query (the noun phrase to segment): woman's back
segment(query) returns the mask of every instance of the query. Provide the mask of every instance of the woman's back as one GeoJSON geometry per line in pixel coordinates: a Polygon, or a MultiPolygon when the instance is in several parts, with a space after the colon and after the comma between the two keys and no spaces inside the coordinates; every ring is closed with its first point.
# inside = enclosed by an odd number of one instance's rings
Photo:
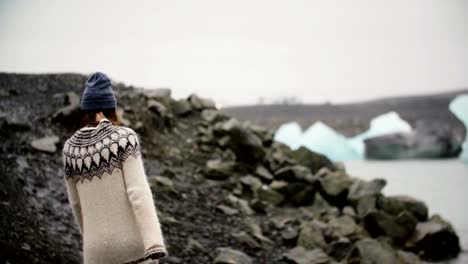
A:
{"type": "Polygon", "coordinates": [[[96,127],[84,127],[74,133],[64,144],[63,153],[64,169],[70,203],[72,206],[75,219],[83,236],[83,249],[84,263],[123,263],[138,259],[156,252],[164,256],[166,252],[164,242],[155,208],[151,191],[149,187],[143,165],[138,136],[132,129],[112,124],[108,119],[102,119],[96,127]]]}

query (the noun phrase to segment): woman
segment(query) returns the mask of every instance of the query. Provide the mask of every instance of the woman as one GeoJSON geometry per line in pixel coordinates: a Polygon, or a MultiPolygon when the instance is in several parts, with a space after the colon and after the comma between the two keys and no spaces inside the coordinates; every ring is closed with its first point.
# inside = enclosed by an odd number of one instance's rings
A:
{"type": "Polygon", "coordinates": [[[83,259],[85,264],[126,263],[140,263],[151,259],[150,263],[158,263],[158,259],[166,256],[167,252],[158,217],[143,165],[140,142],[138,136],[131,128],[120,126],[116,113],[116,99],[109,79],[105,74],[98,72],[91,75],[86,83],[81,102],[82,118],[82,128],[76,131],[64,144],[63,153],[64,173],[69,202],[76,222],[83,239],[83,259]]]}

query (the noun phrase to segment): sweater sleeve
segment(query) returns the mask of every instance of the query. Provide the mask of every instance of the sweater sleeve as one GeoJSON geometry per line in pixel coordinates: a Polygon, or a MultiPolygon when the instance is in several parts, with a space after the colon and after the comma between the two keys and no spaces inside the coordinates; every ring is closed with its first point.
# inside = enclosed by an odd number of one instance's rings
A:
{"type": "Polygon", "coordinates": [[[154,256],[161,258],[166,256],[167,254],[165,243],[155,205],[153,199],[153,195],[150,188],[145,171],[141,153],[140,150],[140,145],[137,134],[133,132],[135,140],[135,147],[132,154],[127,157],[123,162],[123,169],[124,179],[126,187],[126,191],[138,224],[140,232],[142,236],[145,248],[145,257],[154,256]]]}
{"type": "MultiPolygon", "coordinates": [[[[76,186],[76,184],[71,177],[67,179],[65,176],[66,189],[67,191],[68,200],[76,223],[80,232],[80,234],[83,234],[83,226],[82,213],[80,201],[78,192],[76,186]]],[[[65,155],[63,155],[63,161],[65,164],[65,155]]]]}

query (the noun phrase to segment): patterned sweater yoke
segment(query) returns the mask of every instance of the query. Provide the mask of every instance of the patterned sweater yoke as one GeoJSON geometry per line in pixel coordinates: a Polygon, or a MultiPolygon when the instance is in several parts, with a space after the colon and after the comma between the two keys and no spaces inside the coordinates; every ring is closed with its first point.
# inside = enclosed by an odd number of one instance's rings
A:
{"type": "Polygon", "coordinates": [[[67,190],[68,198],[73,215],[83,239],[83,263],[87,264],[102,263],[135,263],[140,260],[165,257],[167,253],[165,242],[154,202],[154,197],[149,185],[143,164],[140,141],[135,131],[127,127],[114,125],[107,119],[102,119],[96,127],[85,127],[78,130],[65,142],[62,152],[64,177],[67,190]]]}
{"type": "Polygon", "coordinates": [[[91,129],[83,128],[79,130],[65,143],[63,151],[65,158],[65,175],[67,179],[72,178],[75,182],[79,182],[83,183],[86,179],[90,181],[95,177],[101,178],[105,171],[110,174],[116,168],[122,169],[123,162],[127,159],[128,156],[133,155],[136,159],[140,153],[140,146],[136,134],[132,129],[121,126],[114,126],[108,119],[103,119],[96,129],[91,129]]]}

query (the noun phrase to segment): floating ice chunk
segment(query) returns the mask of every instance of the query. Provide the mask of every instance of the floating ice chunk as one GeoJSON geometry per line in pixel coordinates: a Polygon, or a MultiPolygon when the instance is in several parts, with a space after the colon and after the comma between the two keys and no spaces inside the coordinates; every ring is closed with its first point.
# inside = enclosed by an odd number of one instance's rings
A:
{"type": "Polygon", "coordinates": [[[455,114],[463,123],[466,129],[467,133],[465,137],[465,140],[462,146],[463,151],[460,157],[465,161],[468,162],[468,94],[458,95],[454,100],[453,99],[449,105],[449,110],[455,114]]]}
{"type": "Polygon", "coordinates": [[[276,132],[274,137],[276,141],[281,142],[289,146],[292,150],[299,148],[302,142],[302,130],[298,123],[296,122],[290,122],[280,126],[280,127],[276,132]]]}
{"type": "Polygon", "coordinates": [[[360,159],[360,157],[356,151],[352,148],[348,142],[347,138],[337,132],[322,122],[316,122],[305,131],[302,138],[302,145],[315,152],[320,153],[326,156],[333,161],[342,161],[347,160],[360,159]]]}
{"type": "Polygon", "coordinates": [[[392,111],[378,116],[372,119],[370,123],[370,128],[366,131],[360,134],[349,139],[349,143],[353,148],[360,156],[362,158],[364,158],[364,154],[365,146],[364,141],[365,139],[382,135],[393,133],[408,133],[412,131],[411,125],[400,117],[397,113],[392,111]]]}
{"type": "Polygon", "coordinates": [[[360,158],[350,145],[345,137],[323,123],[319,121],[315,123],[311,126],[303,133],[300,126],[294,122],[284,124],[276,131],[274,139],[287,145],[292,149],[296,149],[303,146],[313,151],[324,155],[333,161],[340,161],[356,159],[360,158]]]}

